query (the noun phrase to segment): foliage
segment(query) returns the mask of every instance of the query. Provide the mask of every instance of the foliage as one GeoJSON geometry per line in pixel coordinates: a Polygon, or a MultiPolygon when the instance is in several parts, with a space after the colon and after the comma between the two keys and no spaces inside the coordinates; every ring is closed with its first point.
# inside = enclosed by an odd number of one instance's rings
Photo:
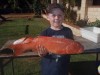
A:
{"type": "Polygon", "coordinates": [[[95,22],[88,23],[88,26],[91,26],[100,27],[100,20],[97,19],[95,22]]]}
{"type": "Polygon", "coordinates": [[[84,26],[89,27],[100,27],[100,20],[97,19],[95,22],[89,22],[89,24],[87,20],[82,20],[76,21],[76,25],[80,26],[81,27],[86,27],[84,26]]]}
{"type": "Polygon", "coordinates": [[[23,0],[25,1],[21,0],[0,0],[0,4],[2,4],[0,6],[2,7],[1,10],[2,12],[0,13],[6,13],[4,12],[9,13],[13,13],[13,12],[17,13],[21,12],[19,13],[26,12],[31,12],[33,9],[32,5],[33,1],[31,0],[23,0]]]}
{"type": "Polygon", "coordinates": [[[34,7],[33,5],[35,15],[41,15],[42,5],[40,0],[34,0],[34,7]]]}
{"type": "Polygon", "coordinates": [[[45,8],[50,2],[49,1],[51,0],[0,0],[0,13],[24,13],[35,12],[35,14],[41,14],[41,10],[42,12],[44,8],[45,10],[45,8]]]}
{"type": "Polygon", "coordinates": [[[76,11],[70,10],[69,8],[67,9],[66,7],[65,14],[66,20],[69,22],[75,23],[76,22],[76,18],[77,16],[76,11]]]}
{"type": "Polygon", "coordinates": [[[34,12],[36,16],[40,16],[43,12],[44,15],[46,12],[46,8],[48,5],[49,3],[50,5],[50,0],[34,0],[34,7],[33,5],[34,12]]]}
{"type": "Polygon", "coordinates": [[[63,0],[63,4],[65,8],[65,17],[67,20],[67,21],[71,22],[75,22],[76,20],[77,14],[76,16],[76,11],[73,11],[73,7],[74,7],[76,3],[75,0],[63,0]]]}
{"type": "Polygon", "coordinates": [[[87,25],[87,20],[79,20],[75,22],[77,26],[78,25],[80,27],[88,26],[87,25]]]}

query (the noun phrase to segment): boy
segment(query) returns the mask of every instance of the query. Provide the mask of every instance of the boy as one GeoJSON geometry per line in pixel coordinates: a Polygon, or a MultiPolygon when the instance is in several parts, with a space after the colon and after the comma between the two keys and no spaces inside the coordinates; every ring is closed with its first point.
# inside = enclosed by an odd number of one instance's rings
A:
{"type": "MultiPolygon", "coordinates": [[[[73,35],[71,29],[70,29],[66,27],[62,26],[62,23],[64,19],[64,8],[59,4],[50,4],[47,9],[47,14],[48,20],[50,23],[50,27],[45,30],[40,34],[43,36],[55,37],[60,38],[66,38],[73,39],[73,35]]],[[[58,55],[50,53],[47,53],[45,49],[46,48],[44,48],[40,46],[39,49],[38,55],[39,54],[41,57],[42,55],[41,66],[41,75],[68,75],[68,71],[70,59],[70,55],[58,55]]]]}

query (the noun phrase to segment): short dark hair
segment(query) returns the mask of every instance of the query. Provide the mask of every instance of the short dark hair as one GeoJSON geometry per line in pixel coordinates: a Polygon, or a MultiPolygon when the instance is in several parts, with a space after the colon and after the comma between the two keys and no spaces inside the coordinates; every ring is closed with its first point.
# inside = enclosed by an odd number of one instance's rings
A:
{"type": "Polygon", "coordinates": [[[52,13],[52,10],[56,8],[60,9],[63,13],[65,9],[62,5],[61,5],[57,3],[51,3],[53,4],[49,4],[46,11],[48,12],[46,13],[52,13]]]}

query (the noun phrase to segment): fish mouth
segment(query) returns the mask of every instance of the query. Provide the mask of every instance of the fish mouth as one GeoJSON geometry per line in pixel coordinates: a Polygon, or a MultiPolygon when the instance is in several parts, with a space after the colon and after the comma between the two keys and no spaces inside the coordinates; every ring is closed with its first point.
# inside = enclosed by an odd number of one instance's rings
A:
{"type": "Polygon", "coordinates": [[[0,54],[13,54],[14,52],[14,50],[9,48],[5,48],[1,50],[0,49],[0,54]]]}

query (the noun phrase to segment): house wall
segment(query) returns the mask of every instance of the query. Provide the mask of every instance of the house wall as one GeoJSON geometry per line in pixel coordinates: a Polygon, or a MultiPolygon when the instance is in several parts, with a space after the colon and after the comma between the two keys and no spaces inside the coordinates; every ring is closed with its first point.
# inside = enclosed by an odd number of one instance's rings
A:
{"type": "Polygon", "coordinates": [[[99,19],[100,21],[100,6],[93,6],[93,0],[82,0],[81,5],[80,15],[80,19],[86,19],[90,22],[92,22],[96,20],[97,19],[99,19]]]}
{"type": "Polygon", "coordinates": [[[87,19],[88,19],[88,7],[91,6],[92,6],[93,0],[81,0],[81,4],[80,15],[80,19],[84,19],[82,20],[87,19]]]}
{"type": "Polygon", "coordinates": [[[100,21],[100,7],[88,7],[88,17],[90,22],[92,22],[96,20],[97,19],[99,19],[100,21]]]}

